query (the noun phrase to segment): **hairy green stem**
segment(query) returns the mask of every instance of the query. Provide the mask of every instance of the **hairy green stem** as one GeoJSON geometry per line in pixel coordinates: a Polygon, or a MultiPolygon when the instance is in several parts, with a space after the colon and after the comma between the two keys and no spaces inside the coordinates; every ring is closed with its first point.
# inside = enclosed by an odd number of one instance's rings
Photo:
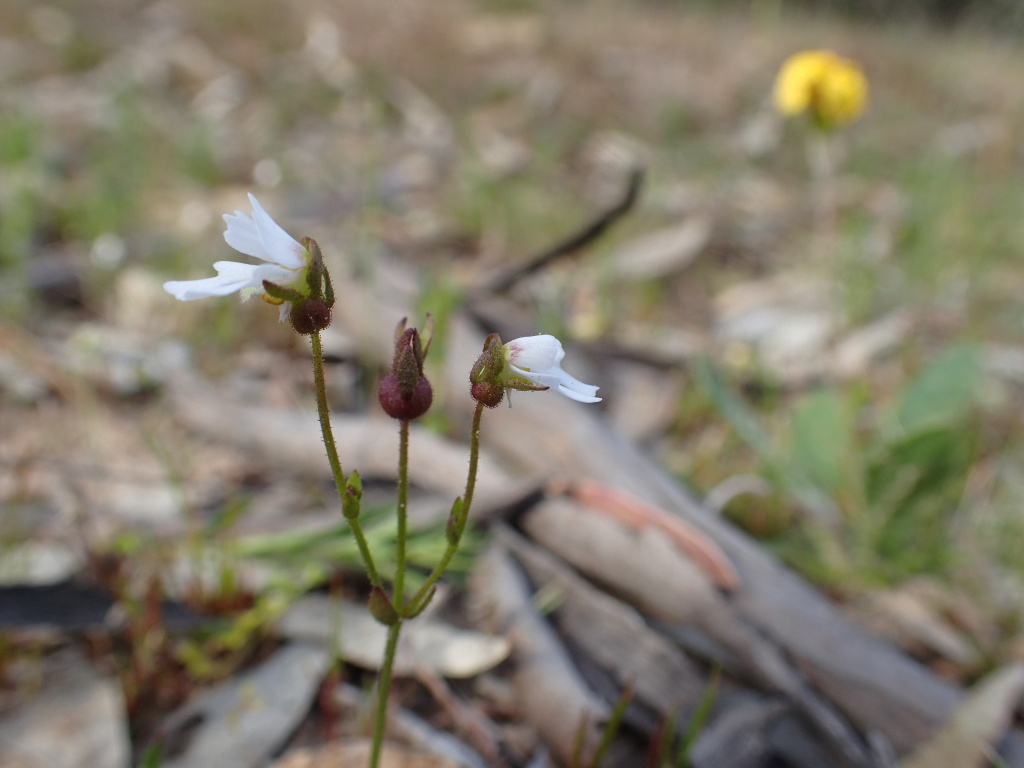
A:
{"type": "MultiPolygon", "coordinates": [[[[344,506],[345,497],[346,480],[338,453],[331,424],[327,396],[321,338],[319,332],[310,334],[312,350],[313,367],[318,414],[323,438],[334,481],[340,500],[344,506]]],[[[374,586],[382,587],[382,582],[372,557],[366,537],[358,518],[348,520],[370,581],[374,586]]]]}
{"type": "Polygon", "coordinates": [[[409,436],[410,421],[402,419],[400,423],[400,431],[397,500],[397,525],[395,562],[396,566],[393,589],[392,601],[395,608],[400,615],[404,615],[404,589],[406,565],[407,530],[408,464],[409,436]]]}
{"type": "Polygon", "coordinates": [[[388,627],[387,641],[382,665],[379,673],[374,728],[370,764],[370,768],[378,768],[382,751],[387,718],[387,708],[393,668],[402,622],[400,618],[397,622],[388,627]]]}
{"type": "Polygon", "coordinates": [[[408,459],[410,421],[403,418],[400,423],[397,500],[397,521],[395,562],[396,566],[392,594],[392,603],[399,615],[398,619],[388,627],[387,643],[379,676],[370,768],[378,768],[386,728],[387,706],[396,652],[401,629],[404,604],[404,587],[406,566],[408,475],[409,464],[408,459]]]}
{"type": "Polygon", "coordinates": [[[423,601],[428,599],[434,586],[449,566],[457,551],[467,522],[473,499],[477,475],[479,455],[481,423],[485,405],[478,402],[474,414],[470,442],[470,459],[465,492],[462,499],[462,505],[456,525],[456,534],[448,544],[442,558],[413,598],[409,601],[408,610],[404,615],[414,616],[424,608],[423,601]]]}

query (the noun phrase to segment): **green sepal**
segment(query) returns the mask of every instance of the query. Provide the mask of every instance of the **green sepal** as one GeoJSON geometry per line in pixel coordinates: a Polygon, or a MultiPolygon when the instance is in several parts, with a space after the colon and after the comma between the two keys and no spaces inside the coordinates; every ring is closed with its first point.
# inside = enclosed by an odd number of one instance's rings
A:
{"type": "Polygon", "coordinates": [[[328,271],[325,266],[323,269],[324,293],[324,299],[328,307],[333,307],[335,303],[335,296],[332,282],[328,271]]]}
{"type": "Polygon", "coordinates": [[[503,385],[506,389],[510,389],[518,391],[544,391],[551,388],[547,386],[534,384],[526,380],[516,377],[510,377],[503,381],[503,385]]]}
{"type": "Polygon", "coordinates": [[[498,383],[504,368],[505,362],[502,342],[499,334],[493,332],[486,339],[481,353],[470,372],[470,383],[498,383]]]}
{"type": "Polygon", "coordinates": [[[371,591],[368,602],[368,607],[372,615],[381,623],[387,626],[392,626],[400,622],[401,618],[395,608],[391,601],[381,588],[374,586],[371,591]]]}
{"type": "Polygon", "coordinates": [[[292,288],[281,286],[265,279],[263,285],[266,294],[272,298],[280,301],[292,303],[306,298],[298,291],[292,288]]]}
{"type": "Polygon", "coordinates": [[[422,338],[422,360],[425,360],[429,352],[430,345],[433,339],[435,328],[435,324],[434,319],[431,313],[427,312],[426,314],[423,333],[421,334],[422,338]]]}
{"type": "Polygon", "coordinates": [[[324,268],[322,255],[318,243],[310,237],[303,237],[301,243],[310,255],[309,264],[306,274],[306,278],[309,295],[314,297],[318,297],[322,296],[322,288],[324,268]]]}

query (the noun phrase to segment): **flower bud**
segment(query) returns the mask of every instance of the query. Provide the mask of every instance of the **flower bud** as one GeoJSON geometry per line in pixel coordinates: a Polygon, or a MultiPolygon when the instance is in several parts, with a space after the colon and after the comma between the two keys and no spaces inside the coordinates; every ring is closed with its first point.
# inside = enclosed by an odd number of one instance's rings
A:
{"type": "Polygon", "coordinates": [[[420,417],[427,411],[432,403],[432,387],[422,372],[426,353],[420,339],[419,331],[414,328],[406,329],[404,320],[399,324],[396,334],[395,352],[391,372],[382,380],[379,391],[379,400],[384,411],[394,418],[407,421],[420,417]]]}
{"type": "Polygon", "coordinates": [[[296,332],[303,335],[309,335],[325,329],[331,324],[332,316],[331,308],[323,298],[313,297],[311,298],[304,298],[292,304],[289,316],[290,323],[296,332]]]}
{"type": "Polygon", "coordinates": [[[432,388],[428,381],[425,377],[420,377],[411,390],[403,388],[397,377],[393,374],[389,374],[381,383],[379,391],[379,402],[386,413],[396,419],[408,421],[415,419],[426,413],[432,403],[432,388]]]}
{"type": "Polygon", "coordinates": [[[470,392],[473,399],[487,407],[492,408],[497,407],[502,401],[504,397],[504,388],[501,384],[497,384],[492,382],[476,382],[471,384],[470,392]]]}

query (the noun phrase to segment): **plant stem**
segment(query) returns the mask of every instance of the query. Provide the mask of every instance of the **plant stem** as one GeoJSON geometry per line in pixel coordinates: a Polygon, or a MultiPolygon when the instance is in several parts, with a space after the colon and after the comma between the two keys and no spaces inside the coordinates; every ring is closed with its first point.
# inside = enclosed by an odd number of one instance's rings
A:
{"type": "MultiPolygon", "coordinates": [[[[319,332],[315,332],[310,335],[312,349],[313,367],[318,414],[323,438],[334,481],[340,500],[344,505],[344,496],[347,483],[337,449],[330,420],[325,378],[322,345],[319,332]]],[[[374,586],[382,587],[382,582],[372,557],[362,525],[357,518],[348,520],[370,581],[374,586]]]]}
{"type": "Polygon", "coordinates": [[[807,155],[813,186],[817,235],[822,242],[821,246],[825,255],[831,257],[837,229],[838,211],[837,174],[834,143],[831,134],[816,129],[808,139],[807,155]]]}
{"type": "Polygon", "coordinates": [[[462,498],[462,506],[456,525],[456,534],[449,542],[441,560],[409,603],[407,615],[416,615],[422,608],[421,603],[431,595],[431,590],[446,570],[457,551],[467,522],[474,495],[478,466],[481,424],[484,405],[478,401],[473,418],[470,445],[470,460],[465,493],[462,498]]]}
{"type": "Polygon", "coordinates": [[[399,460],[398,467],[396,552],[395,557],[395,572],[392,597],[392,603],[400,615],[404,615],[404,588],[406,565],[407,527],[408,467],[409,432],[409,421],[402,419],[400,424],[399,460]]]}
{"type": "Polygon", "coordinates": [[[392,594],[392,603],[399,615],[398,619],[388,627],[387,643],[379,676],[370,768],[377,768],[383,744],[387,715],[387,706],[395,657],[402,624],[404,605],[404,587],[406,564],[408,479],[409,420],[403,419],[400,424],[397,501],[397,527],[396,536],[395,573],[392,594]]]}
{"type": "Polygon", "coordinates": [[[385,651],[383,661],[379,674],[374,728],[369,768],[378,768],[383,745],[387,718],[387,707],[393,668],[402,622],[400,618],[396,623],[389,626],[385,651]]]}

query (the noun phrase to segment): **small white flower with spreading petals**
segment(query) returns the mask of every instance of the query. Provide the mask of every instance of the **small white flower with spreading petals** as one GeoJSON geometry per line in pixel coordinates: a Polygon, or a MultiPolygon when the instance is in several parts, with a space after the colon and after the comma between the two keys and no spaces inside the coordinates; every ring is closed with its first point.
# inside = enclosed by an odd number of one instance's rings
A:
{"type": "Polygon", "coordinates": [[[556,337],[549,335],[538,335],[527,337],[522,337],[509,342],[502,347],[506,368],[503,376],[506,387],[515,388],[515,379],[534,386],[527,388],[542,387],[551,388],[574,400],[585,403],[596,403],[602,401],[596,394],[598,387],[586,384],[576,379],[561,369],[560,364],[565,355],[562,345],[556,337]]]}
{"type": "MultiPolygon", "coordinates": [[[[227,226],[224,236],[227,243],[236,250],[265,262],[257,265],[228,261],[218,261],[213,265],[218,273],[216,277],[194,280],[165,282],[163,288],[179,300],[188,301],[240,292],[242,299],[247,300],[254,295],[265,294],[264,280],[283,287],[295,289],[301,293],[307,293],[306,274],[310,261],[310,253],[304,246],[289,235],[269,216],[253,195],[248,195],[254,211],[251,216],[240,211],[223,216],[227,226]]],[[[280,321],[286,320],[292,307],[291,302],[284,302],[280,308],[280,321]]]]}

